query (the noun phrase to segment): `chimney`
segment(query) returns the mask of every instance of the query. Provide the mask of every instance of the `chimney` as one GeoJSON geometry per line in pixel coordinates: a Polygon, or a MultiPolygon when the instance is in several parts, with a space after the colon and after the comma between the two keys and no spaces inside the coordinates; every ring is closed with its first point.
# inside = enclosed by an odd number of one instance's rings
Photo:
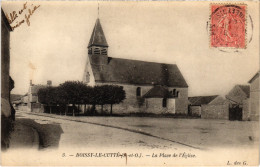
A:
{"type": "Polygon", "coordinates": [[[52,81],[50,80],[47,81],[47,86],[52,86],[52,81]]]}
{"type": "Polygon", "coordinates": [[[32,84],[32,80],[30,80],[30,86],[34,85],[32,84]]]}

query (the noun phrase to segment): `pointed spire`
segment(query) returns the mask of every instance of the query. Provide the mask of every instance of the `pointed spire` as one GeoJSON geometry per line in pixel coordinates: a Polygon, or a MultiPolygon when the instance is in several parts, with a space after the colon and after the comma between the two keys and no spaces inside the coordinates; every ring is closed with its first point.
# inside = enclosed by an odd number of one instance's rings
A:
{"type": "Polygon", "coordinates": [[[99,19],[99,17],[96,21],[91,37],[89,42],[88,47],[95,46],[99,46],[108,47],[108,46],[103,30],[99,19]]]}
{"type": "Polygon", "coordinates": [[[99,17],[99,2],[98,4],[98,19],[99,17]]]}

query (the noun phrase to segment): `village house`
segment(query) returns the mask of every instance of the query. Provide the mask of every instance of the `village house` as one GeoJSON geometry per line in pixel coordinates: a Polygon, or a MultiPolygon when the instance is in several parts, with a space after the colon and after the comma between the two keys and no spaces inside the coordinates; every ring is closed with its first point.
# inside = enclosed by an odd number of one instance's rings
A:
{"type": "Polygon", "coordinates": [[[52,81],[48,80],[46,85],[42,85],[38,84],[36,85],[32,83],[32,80],[30,80],[30,83],[29,88],[27,93],[21,97],[21,99],[14,102],[16,108],[23,111],[38,112],[44,112],[43,106],[39,103],[38,98],[38,91],[42,88],[44,88],[48,86],[52,86],[52,81]]]}
{"type": "Polygon", "coordinates": [[[250,98],[249,102],[250,108],[250,119],[253,120],[259,120],[259,95],[260,91],[259,86],[259,72],[258,72],[249,80],[250,88],[250,98]]]}
{"type": "MultiPolygon", "coordinates": [[[[97,85],[112,84],[123,86],[126,93],[126,99],[121,103],[113,107],[114,112],[117,113],[146,112],[159,114],[160,113],[183,114],[187,114],[188,110],[188,86],[184,78],[176,64],[170,64],[150,62],[126,59],[116,58],[108,56],[108,45],[99,19],[97,19],[88,45],[88,54],[83,79],[84,82],[91,86],[97,85]]],[[[105,108],[109,106],[104,106],[105,108]]]]}
{"type": "Polygon", "coordinates": [[[200,96],[190,97],[188,98],[189,102],[189,115],[196,116],[198,116],[202,118],[215,119],[228,119],[228,108],[225,104],[225,99],[218,95],[214,95],[212,96],[200,96]]]}
{"type": "Polygon", "coordinates": [[[43,112],[43,109],[41,103],[39,103],[38,98],[38,94],[37,96],[38,91],[42,88],[44,88],[48,86],[52,86],[52,81],[48,80],[46,85],[42,85],[38,84],[36,85],[32,83],[32,81],[31,79],[30,84],[28,92],[28,106],[27,104],[29,111],[34,112],[43,112]]]}
{"type": "Polygon", "coordinates": [[[250,86],[248,85],[235,85],[229,92],[226,96],[227,101],[228,99],[229,105],[229,119],[232,120],[248,120],[249,118],[249,106],[250,90],[250,86]]]}
{"type": "Polygon", "coordinates": [[[25,111],[29,111],[28,104],[29,100],[28,99],[28,93],[24,94],[23,96],[21,96],[20,100],[17,100],[13,102],[13,107],[14,105],[15,109],[25,111]]]}

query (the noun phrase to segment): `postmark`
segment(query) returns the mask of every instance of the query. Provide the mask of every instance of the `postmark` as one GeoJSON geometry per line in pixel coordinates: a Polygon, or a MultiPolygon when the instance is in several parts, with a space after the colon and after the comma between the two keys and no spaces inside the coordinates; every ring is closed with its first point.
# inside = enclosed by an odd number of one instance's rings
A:
{"type": "Polygon", "coordinates": [[[211,4],[210,8],[211,14],[210,21],[211,25],[210,34],[210,47],[223,48],[245,49],[247,44],[246,39],[246,14],[247,6],[244,4],[211,4]]]}

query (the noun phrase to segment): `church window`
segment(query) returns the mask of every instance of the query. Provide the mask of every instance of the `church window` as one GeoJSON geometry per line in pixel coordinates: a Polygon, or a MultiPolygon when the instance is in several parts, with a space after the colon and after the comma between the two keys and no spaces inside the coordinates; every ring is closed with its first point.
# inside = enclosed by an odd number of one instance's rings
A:
{"type": "Polygon", "coordinates": [[[173,89],[172,94],[174,97],[176,94],[176,89],[173,89]]]}
{"type": "Polygon", "coordinates": [[[179,95],[179,91],[176,92],[176,97],[179,97],[180,93],[179,95]]]}
{"type": "Polygon", "coordinates": [[[107,55],[107,49],[105,48],[101,50],[101,54],[103,55],[107,55]]]}
{"type": "Polygon", "coordinates": [[[94,50],[94,54],[100,54],[100,49],[99,48],[95,48],[94,50]]]}
{"type": "Polygon", "coordinates": [[[136,92],[136,96],[141,96],[141,88],[139,87],[137,87],[136,92]]]}
{"type": "Polygon", "coordinates": [[[163,98],[162,103],[162,107],[164,107],[164,109],[167,105],[167,99],[165,98],[163,98]]]}

